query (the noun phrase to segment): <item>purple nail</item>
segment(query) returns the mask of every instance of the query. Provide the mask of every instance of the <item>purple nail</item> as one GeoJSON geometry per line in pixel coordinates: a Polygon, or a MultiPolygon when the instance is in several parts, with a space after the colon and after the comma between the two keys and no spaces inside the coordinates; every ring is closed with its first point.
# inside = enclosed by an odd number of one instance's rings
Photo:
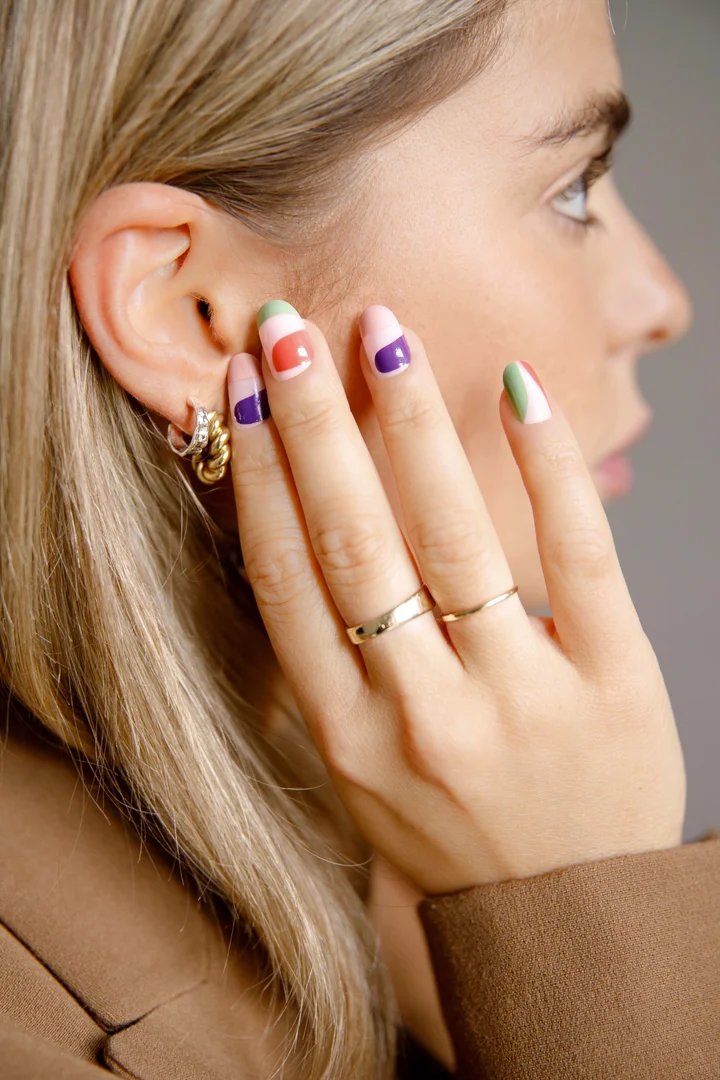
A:
{"type": "Polygon", "coordinates": [[[230,402],[237,402],[233,407],[233,414],[237,424],[250,425],[258,424],[269,418],[270,414],[267,392],[263,380],[258,360],[250,354],[242,353],[233,356],[230,361],[228,375],[228,393],[230,402]]]}
{"type": "Polygon", "coordinates": [[[375,365],[380,373],[390,373],[410,363],[410,349],[403,334],[392,343],[377,350],[375,356],[375,365]]]}
{"type": "Polygon", "coordinates": [[[267,390],[263,388],[250,396],[238,401],[234,409],[235,420],[240,424],[253,424],[261,422],[269,418],[270,412],[267,394],[267,390]]]}
{"type": "Polygon", "coordinates": [[[373,305],[365,309],[360,319],[360,330],[365,351],[375,374],[382,376],[395,375],[408,367],[411,362],[411,351],[397,319],[389,309],[380,305],[373,305]]]}

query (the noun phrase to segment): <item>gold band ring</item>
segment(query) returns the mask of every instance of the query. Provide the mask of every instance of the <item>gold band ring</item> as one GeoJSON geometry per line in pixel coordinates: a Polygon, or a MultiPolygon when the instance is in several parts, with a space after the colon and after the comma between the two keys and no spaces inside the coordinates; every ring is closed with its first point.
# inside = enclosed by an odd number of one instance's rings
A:
{"type": "MultiPolygon", "coordinates": [[[[434,608],[437,604],[424,584],[413,596],[372,621],[352,627],[346,627],[346,632],[354,645],[376,637],[405,623],[434,608]]],[[[441,616],[442,621],[449,622],[457,621],[501,602],[518,592],[518,585],[508,591],[476,607],[466,611],[447,614],[441,616]]]]}
{"type": "Polygon", "coordinates": [[[360,644],[365,641],[378,636],[433,609],[437,604],[425,585],[407,600],[398,605],[376,619],[353,627],[346,627],[346,631],[353,644],[360,644]]]}
{"type": "Polygon", "coordinates": [[[476,607],[463,612],[446,614],[441,617],[444,622],[454,622],[483,610],[499,603],[507,599],[518,592],[519,587],[516,584],[512,589],[476,607]]]}

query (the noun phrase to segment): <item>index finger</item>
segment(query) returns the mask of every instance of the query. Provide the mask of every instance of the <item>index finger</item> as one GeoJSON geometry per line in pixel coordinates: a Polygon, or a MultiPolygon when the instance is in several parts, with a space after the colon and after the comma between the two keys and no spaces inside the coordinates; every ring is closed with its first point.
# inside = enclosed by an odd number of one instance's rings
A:
{"type": "Polygon", "coordinates": [[[577,440],[555,397],[542,386],[536,372],[528,364],[513,362],[504,371],[505,390],[500,399],[500,416],[531,502],[539,551],[550,605],[559,640],[567,656],[590,669],[605,670],[632,655],[644,634],[622,571],[607,515],[577,440]]]}

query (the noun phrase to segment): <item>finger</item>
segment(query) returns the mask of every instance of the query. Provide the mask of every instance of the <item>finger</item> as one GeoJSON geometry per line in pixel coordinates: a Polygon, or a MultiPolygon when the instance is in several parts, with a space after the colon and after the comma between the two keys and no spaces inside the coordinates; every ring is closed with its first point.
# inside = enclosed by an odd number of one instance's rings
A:
{"type": "MultiPolygon", "coordinates": [[[[514,588],[513,576],[476,479],[441,394],[420,338],[411,331],[403,329],[390,309],[375,304],[364,311],[359,321],[363,345],[363,366],[398,489],[406,531],[423,577],[444,614],[470,610],[514,588]]],[[[466,665],[512,655],[522,634],[532,632],[527,616],[516,594],[505,601],[447,625],[453,644],[466,665]]]]}
{"type": "Polygon", "coordinates": [[[512,363],[504,370],[504,390],[500,399],[501,420],[532,504],[539,551],[551,608],[560,643],[570,658],[599,670],[627,658],[637,643],[640,623],[621,568],[605,510],[575,436],[556,399],[544,390],[537,374],[529,364],[512,363]]]}
{"type": "MultiPolygon", "coordinates": [[[[355,421],[325,338],[315,325],[302,320],[290,305],[275,301],[262,307],[258,320],[272,414],[283,441],[314,552],[332,596],[348,627],[373,620],[416,593],[422,582],[370,454],[355,421]]],[[[442,652],[455,656],[430,611],[361,646],[366,664],[391,672],[421,665],[424,661],[438,663],[442,652]]]]}
{"type": "Polygon", "coordinates": [[[250,354],[237,354],[231,358],[228,373],[232,478],[244,566],[275,653],[289,679],[300,707],[307,704],[306,714],[312,716],[332,703],[341,708],[340,695],[347,695],[346,701],[355,701],[367,676],[361,659],[352,653],[353,646],[344,634],[342,621],[315,559],[283,445],[271,416],[259,361],[250,354]]]}

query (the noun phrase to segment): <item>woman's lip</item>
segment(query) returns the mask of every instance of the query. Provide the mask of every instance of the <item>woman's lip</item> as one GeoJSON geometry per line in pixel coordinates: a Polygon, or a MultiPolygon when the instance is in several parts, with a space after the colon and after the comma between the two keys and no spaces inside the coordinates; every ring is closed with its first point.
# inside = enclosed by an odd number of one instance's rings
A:
{"type": "Polygon", "coordinates": [[[606,495],[622,496],[630,491],[634,483],[634,468],[624,452],[639,441],[649,430],[652,425],[653,419],[653,412],[649,410],[641,422],[628,437],[613,453],[596,464],[591,470],[593,477],[606,495]]]}
{"type": "Polygon", "coordinates": [[[592,473],[599,486],[608,494],[620,495],[627,494],[632,488],[634,481],[634,470],[630,461],[625,455],[615,455],[608,458],[593,469],[592,473]]]}
{"type": "Polygon", "coordinates": [[[626,438],[624,441],[612,449],[609,454],[599,461],[592,468],[593,472],[609,461],[617,458],[622,455],[645,436],[649,431],[652,425],[654,413],[649,409],[641,421],[626,438]]]}

